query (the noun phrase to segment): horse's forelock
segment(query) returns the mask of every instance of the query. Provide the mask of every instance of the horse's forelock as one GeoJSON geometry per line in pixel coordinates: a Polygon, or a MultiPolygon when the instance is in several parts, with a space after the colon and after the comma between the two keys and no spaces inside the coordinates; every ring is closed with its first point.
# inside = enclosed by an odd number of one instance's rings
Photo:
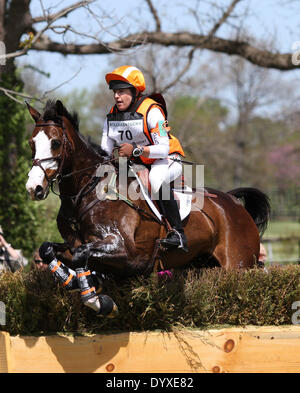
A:
{"type": "Polygon", "coordinates": [[[64,105],[62,108],[62,113],[60,114],[57,113],[56,101],[54,100],[48,100],[44,109],[43,118],[46,121],[51,120],[59,124],[62,124],[62,116],[66,117],[71,123],[77,132],[79,131],[79,121],[78,114],[74,111],[71,115],[65,107],[64,105]]]}
{"type": "Polygon", "coordinates": [[[62,122],[61,116],[58,115],[56,111],[55,104],[53,106],[51,101],[48,101],[44,110],[43,116],[43,120],[47,121],[50,120],[54,121],[56,123],[61,124],[62,122]]]}

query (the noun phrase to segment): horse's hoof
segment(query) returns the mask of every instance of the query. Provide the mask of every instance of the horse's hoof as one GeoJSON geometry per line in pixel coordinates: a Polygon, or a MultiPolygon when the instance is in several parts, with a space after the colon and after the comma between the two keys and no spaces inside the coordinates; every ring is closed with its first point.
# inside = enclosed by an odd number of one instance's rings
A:
{"type": "Polygon", "coordinates": [[[55,258],[55,254],[53,246],[53,243],[49,242],[43,242],[39,249],[39,254],[44,263],[48,264],[49,265],[55,258]]]}
{"type": "Polygon", "coordinates": [[[98,316],[104,316],[110,318],[114,318],[118,313],[118,307],[110,297],[106,295],[99,295],[100,304],[101,306],[100,310],[97,315],[98,316]]]}
{"type": "Polygon", "coordinates": [[[116,304],[114,303],[113,309],[111,313],[107,315],[107,318],[111,318],[111,319],[115,318],[118,314],[118,308],[116,304]]]}

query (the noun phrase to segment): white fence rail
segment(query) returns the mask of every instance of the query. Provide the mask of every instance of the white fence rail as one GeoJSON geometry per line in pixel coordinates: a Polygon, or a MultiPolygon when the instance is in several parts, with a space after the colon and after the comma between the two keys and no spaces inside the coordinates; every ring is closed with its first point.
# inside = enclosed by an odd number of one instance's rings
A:
{"type": "Polygon", "coordinates": [[[267,263],[272,265],[273,264],[289,264],[287,263],[296,264],[296,263],[300,264],[300,237],[296,236],[290,236],[292,237],[287,237],[267,238],[262,240],[267,252],[267,263]],[[298,249],[297,254],[297,256],[293,255],[294,256],[290,257],[289,258],[288,251],[286,257],[282,258],[283,257],[280,258],[276,257],[276,253],[274,250],[274,245],[276,244],[280,244],[284,247],[288,243],[293,245],[293,247],[298,249]]]}

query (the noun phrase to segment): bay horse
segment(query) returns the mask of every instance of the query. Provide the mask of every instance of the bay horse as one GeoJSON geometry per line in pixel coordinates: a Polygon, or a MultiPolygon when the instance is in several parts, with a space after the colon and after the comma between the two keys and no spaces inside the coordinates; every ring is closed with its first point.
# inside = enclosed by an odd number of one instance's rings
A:
{"type": "MultiPolygon", "coordinates": [[[[154,256],[157,240],[166,235],[167,228],[154,218],[145,200],[141,198],[130,204],[119,198],[98,200],[97,187],[103,179],[96,175],[98,169],[105,164],[113,167],[113,160],[97,147],[80,134],[77,115],[69,113],[60,100],[48,101],[42,115],[27,103],[28,109],[35,122],[35,126],[29,142],[32,150],[33,166],[29,173],[26,188],[32,200],[41,200],[46,198],[54,178],[58,181],[61,206],[57,218],[57,224],[64,243],[54,245],[58,259],[72,269],[87,267],[91,270],[104,274],[110,273],[121,276],[130,276],[152,271],[158,262],[154,256]]],[[[201,256],[205,256],[209,266],[217,265],[226,269],[253,268],[258,261],[260,245],[260,232],[265,229],[269,219],[270,208],[268,198],[264,193],[254,188],[240,188],[227,193],[207,188],[208,195],[204,197],[204,205],[199,209],[196,204],[184,223],[189,252],[185,253],[178,249],[158,253],[161,269],[177,268],[190,265],[201,256]]]]}

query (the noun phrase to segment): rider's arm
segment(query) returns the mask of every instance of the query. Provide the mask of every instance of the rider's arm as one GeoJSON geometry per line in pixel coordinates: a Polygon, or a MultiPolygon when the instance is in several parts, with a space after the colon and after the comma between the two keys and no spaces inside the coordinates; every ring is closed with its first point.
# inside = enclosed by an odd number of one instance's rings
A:
{"type": "Polygon", "coordinates": [[[149,131],[150,130],[152,138],[154,145],[144,147],[144,151],[142,155],[145,157],[154,158],[152,159],[166,158],[169,153],[169,139],[168,135],[163,126],[164,121],[165,123],[165,118],[163,114],[159,108],[155,107],[149,111],[147,118],[147,123],[149,131]]]}
{"type": "Polygon", "coordinates": [[[20,256],[17,250],[15,250],[12,246],[11,248],[11,244],[7,243],[7,242],[3,236],[3,235],[0,234],[0,247],[4,247],[8,253],[10,257],[14,259],[18,259],[20,256]]]}
{"type": "Polygon", "coordinates": [[[105,121],[103,129],[101,144],[101,148],[108,153],[108,154],[110,157],[115,146],[114,141],[113,139],[109,138],[108,134],[108,130],[107,121],[105,121]]]}

